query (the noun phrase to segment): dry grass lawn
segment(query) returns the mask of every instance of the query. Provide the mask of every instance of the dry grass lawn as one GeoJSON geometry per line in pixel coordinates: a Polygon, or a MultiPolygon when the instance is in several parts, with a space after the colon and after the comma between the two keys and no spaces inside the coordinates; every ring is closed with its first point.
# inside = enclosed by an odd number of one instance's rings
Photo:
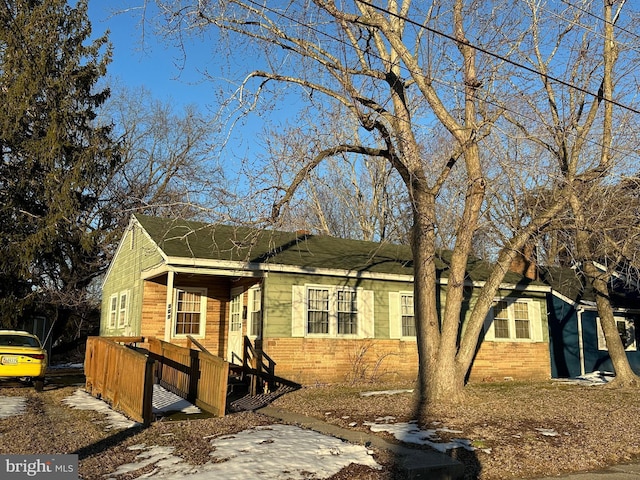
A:
{"type": "MultiPolygon", "coordinates": [[[[468,385],[466,405],[439,414],[430,420],[464,433],[450,436],[469,439],[478,449],[472,454],[460,449],[449,453],[464,462],[466,467],[466,478],[497,479],[530,478],[599,469],[613,464],[633,461],[640,458],[640,398],[638,390],[616,390],[601,386],[581,386],[550,381],[535,383],[510,382],[468,385]],[[552,430],[557,436],[547,436],[537,429],[552,430]]],[[[345,426],[358,421],[358,429],[366,429],[362,422],[389,415],[395,416],[399,422],[414,419],[414,400],[411,394],[363,397],[359,394],[364,388],[306,388],[281,398],[274,405],[324,419],[329,422],[345,426]]]]}
{"type": "MultiPolygon", "coordinates": [[[[480,384],[467,387],[468,400],[464,406],[430,419],[441,423],[446,427],[464,432],[455,436],[469,439],[480,449],[474,453],[458,450],[451,453],[466,464],[466,479],[503,479],[548,476],[574,471],[591,470],[640,458],[640,396],[637,391],[621,391],[599,386],[568,385],[555,382],[529,383],[480,384]],[[545,436],[538,429],[554,430],[557,436],[545,436]]],[[[46,388],[40,395],[31,388],[8,388],[0,386],[0,396],[22,396],[28,398],[28,411],[23,415],[0,419],[0,454],[78,453],[80,457],[80,473],[83,479],[98,479],[115,470],[117,466],[131,462],[136,453],[126,448],[138,444],[175,446],[177,454],[192,464],[208,462],[211,449],[207,437],[240,431],[258,425],[273,423],[271,419],[255,413],[232,414],[220,419],[214,418],[180,421],[159,421],[149,427],[118,432],[107,431],[99,413],[68,408],[61,400],[72,394],[77,387],[46,388]]],[[[386,416],[394,416],[399,422],[413,419],[413,396],[407,393],[392,395],[360,396],[363,391],[411,387],[407,385],[360,385],[304,388],[278,399],[273,406],[324,419],[344,427],[369,431],[363,422],[386,416]]],[[[386,452],[376,452],[376,459],[386,467],[381,472],[355,466],[344,469],[333,480],[356,478],[378,480],[394,478],[393,458],[386,452]]],[[[139,471],[117,479],[136,478],[147,472],[139,471]]]]}

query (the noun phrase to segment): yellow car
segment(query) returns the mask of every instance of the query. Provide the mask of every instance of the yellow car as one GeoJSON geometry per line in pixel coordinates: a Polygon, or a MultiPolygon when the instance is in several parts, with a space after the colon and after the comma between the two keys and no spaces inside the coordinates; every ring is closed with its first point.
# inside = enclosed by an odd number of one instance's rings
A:
{"type": "Polygon", "coordinates": [[[44,380],[47,367],[47,352],[43,349],[39,340],[36,336],[24,331],[8,330],[0,330],[0,377],[26,378],[32,381],[36,390],[41,391],[44,386],[44,380]]]}

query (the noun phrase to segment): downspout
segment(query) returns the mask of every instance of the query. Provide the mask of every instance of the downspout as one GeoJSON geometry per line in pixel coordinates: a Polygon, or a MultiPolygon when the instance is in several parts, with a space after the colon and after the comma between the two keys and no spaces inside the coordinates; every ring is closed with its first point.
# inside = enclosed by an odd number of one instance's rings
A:
{"type": "Polygon", "coordinates": [[[581,375],[585,375],[585,368],[584,347],[583,340],[582,323],[582,319],[583,321],[582,315],[584,312],[584,308],[579,307],[576,309],[577,317],[578,336],[580,367],[581,375]]]}
{"type": "Polygon", "coordinates": [[[166,313],[165,324],[164,341],[169,342],[171,341],[172,317],[173,314],[172,309],[172,302],[174,294],[174,280],[175,272],[170,270],[167,274],[166,304],[166,313]]]}

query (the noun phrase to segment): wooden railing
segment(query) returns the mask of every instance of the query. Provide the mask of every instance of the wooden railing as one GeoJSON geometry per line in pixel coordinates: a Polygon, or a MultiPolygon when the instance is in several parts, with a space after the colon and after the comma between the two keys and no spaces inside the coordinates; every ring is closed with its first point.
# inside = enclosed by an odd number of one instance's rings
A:
{"type": "Polygon", "coordinates": [[[115,343],[119,341],[125,343],[134,343],[142,341],[142,338],[126,337],[111,338],[99,337],[88,337],[87,343],[84,368],[86,380],[86,389],[92,395],[101,398],[111,404],[114,409],[121,411],[134,420],[148,425],[152,420],[153,368],[153,361],[146,355],[131,348],[115,343]]]}
{"type": "Polygon", "coordinates": [[[243,363],[243,369],[245,373],[251,375],[250,394],[255,395],[262,393],[263,390],[274,390],[283,384],[294,389],[300,388],[300,385],[296,383],[275,375],[276,362],[260,348],[256,348],[248,337],[244,336],[243,363]]]}
{"type": "Polygon", "coordinates": [[[229,368],[229,364],[221,358],[202,351],[182,347],[165,342],[155,338],[148,338],[149,350],[149,355],[156,363],[156,378],[163,387],[181,397],[186,399],[197,406],[213,414],[221,417],[225,415],[229,368]]]}

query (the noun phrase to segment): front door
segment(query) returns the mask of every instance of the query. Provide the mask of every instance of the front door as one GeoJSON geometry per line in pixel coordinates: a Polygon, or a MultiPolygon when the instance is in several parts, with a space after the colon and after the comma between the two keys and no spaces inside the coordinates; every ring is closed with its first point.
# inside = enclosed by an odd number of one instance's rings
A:
{"type": "Polygon", "coordinates": [[[228,340],[227,359],[230,363],[241,364],[243,363],[243,336],[242,325],[243,299],[244,293],[242,289],[233,289],[231,295],[228,340]]]}

